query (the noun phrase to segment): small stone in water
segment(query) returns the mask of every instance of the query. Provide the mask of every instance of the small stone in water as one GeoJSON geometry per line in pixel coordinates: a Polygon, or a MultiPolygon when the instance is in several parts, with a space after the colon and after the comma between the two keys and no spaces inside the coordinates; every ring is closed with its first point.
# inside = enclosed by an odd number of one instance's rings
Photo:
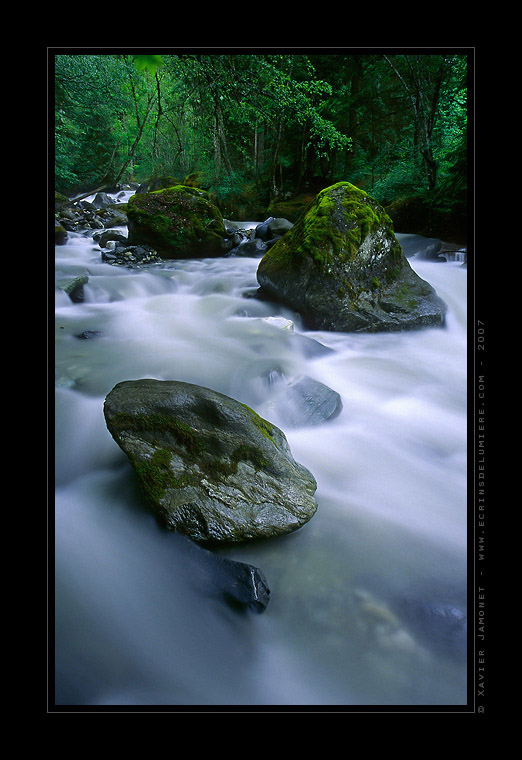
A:
{"type": "Polygon", "coordinates": [[[79,338],[80,339],[90,339],[98,337],[100,337],[104,334],[100,331],[92,330],[86,330],[81,333],[75,335],[75,337],[79,338]]]}

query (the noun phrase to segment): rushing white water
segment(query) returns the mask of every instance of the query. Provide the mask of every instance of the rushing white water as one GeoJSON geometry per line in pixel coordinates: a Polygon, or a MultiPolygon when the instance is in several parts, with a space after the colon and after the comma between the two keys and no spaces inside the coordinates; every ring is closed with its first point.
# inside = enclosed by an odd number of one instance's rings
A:
{"type": "Polygon", "coordinates": [[[88,273],[82,304],[56,290],[56,444],[55,558],[56,562],[56,703],[62,705],[344,705],[466,705],[466,641],[453,630],[466,612],[466,427],[466,269],[458,263],[409,262],[449,305],[446,328],[391,334],[362,335],[306,331],[290,310],[243,295],[256,288],[257,259],[237,257],[168,262],[138,271],[106,265],[91,238],[70,233],[67,245],[56,247],[56,279],[88,273]],[[223,555],[262,567],[271,588],[271,601],[263,615],[239,614],[210,595],[196,572],[195,560],[179,537],[161,529],[147,510],[130,464],[105,428],[102,406],[105,396],[118,381],[144,377],[181,380],[207,386],[240,400],[283,428],[295,459],[310,469],[318,482],[316,515],[301,530],[282,538],[219,550],[223,555]],[[344,408],[338,417],[315,427],[285,429],[272,402],[275,376],[290,378],[304,373],[340,393],[344,408]],[[293,320],[293,332],[263,321],[271,315],[293,320]],[[88,340],[75,337],[87,330],[102,333],[88,340]],[[318,353],[312,339],[334,350],[318,353]]]}

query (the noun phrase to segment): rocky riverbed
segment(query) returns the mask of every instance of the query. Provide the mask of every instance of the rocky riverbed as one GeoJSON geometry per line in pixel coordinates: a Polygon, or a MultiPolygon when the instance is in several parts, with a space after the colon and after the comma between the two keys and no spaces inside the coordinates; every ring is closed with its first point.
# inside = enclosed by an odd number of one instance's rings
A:
{"type": "MultiPolygon", "coordinates": [[[[306,329],[298,312],[260,294],[256,274],[261,258],[234,252],[259,224],[227,235],[232,245],[219,258],[113,263],[104,257],[128,242],[126,226],[69,230],[67,242],[56,247],[57,613],[57,695],[61,704],[456,704],[465,703],[466,513],[465,268],[457,261],[422,259],[427,239],[409,237],[412,265],[448,305],[444,326],[406,332],[360,334],[306,329]],[[313,475],[315,511],[296,531],[209,549],[177,531],[160,530],[138,471],[148,460],[142,449],[137,468],[108,431],[103,414],[104,401],[119,383],[147,379],[188,384],[220,394],[247,408],[284,434],[293,459],[313,475]],[[264,611],[263,616],[235,616],[240,610],[264,611]],[[95,232],[108,233],[99,245],[95,232]]],[[[151,478],[153,492],[181,472],[190,436],[172,441],[158,425],[143,433],[152,458],[168,443],[169,458],[151,478]]],[[[230,455],[246,442],[234,447],[218,468],[222,485],[235,467],[230,455]]],[[[261,453],[252,452],[241,467],[261,470],[261,453]]],[[[208,416],[183,423],[212,434],[208,416]]],[[[127,432],[136,438],[135,424],[127,432]]]]}

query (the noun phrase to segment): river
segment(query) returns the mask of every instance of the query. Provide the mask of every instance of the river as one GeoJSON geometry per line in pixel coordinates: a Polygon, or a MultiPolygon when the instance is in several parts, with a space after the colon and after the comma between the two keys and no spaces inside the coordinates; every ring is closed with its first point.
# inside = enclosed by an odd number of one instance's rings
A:
{"type": "Polygon", "coordinates": [[[51,614],[55,629],[55,701],[57,705],[110,706],[195,706],[325,706],[466,705],[467,695],[465,623],[467,586],[467,270],[458,262],[442,263],[409,259],[414,270],[433,285],[448,306],[446,327],[391,334],[347,334],[304,330],[297,314],[275,304],[247,297],[256,287],[258,259],[235,257],[167,262],[144,269],[123,269],[104,262],[92,237],[70,232],[67,244],[56,247],[55,278],[89,274],[82,302],[75,303],[59,289],[55,300],[55,502],[52,506],[52,559],[55,575],[51,614]],[[197,573],[195,556],[180,537],[161,528],[144,506],[141,491],[127,459],[107,431],[103,415],[103,399],[117,382],[136,378],[177,379],[209,387],[244,402],[284,430],[294,457],[315,475],[318,512],[304,527],[289,536],[216,551],[263,569],[271,589],[271,601],[263,614],[239,613],[209,594],[197,573]],[[335,418],[314,427],[286,427],[274,399],[282,379],[303,375],[319,381],[341,394],[343,411],[335,418]],[[293,321],[292,331],[265,318],[280,317],[293,321]]]}

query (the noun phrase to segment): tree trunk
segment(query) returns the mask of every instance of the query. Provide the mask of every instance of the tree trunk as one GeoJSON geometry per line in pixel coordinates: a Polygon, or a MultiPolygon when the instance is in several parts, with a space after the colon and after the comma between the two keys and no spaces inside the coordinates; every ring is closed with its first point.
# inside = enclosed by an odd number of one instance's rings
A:
{"type": "Polygon", "coordinates": [[[111,183],[106,182],[106,183],[81,195],[69,200],[68,203],[64,203],[63,206],[64,208],[69,206],[89,196],[97,193],[102,191],[108,187],[111,183]]]}
{"type": "Polygon", "coordinates": [[[392,60],[386,54],[384,57],[398,78],[405,90],[410,100],[414,116],[414,146],[418,140],[418,148],[423,164],[429,190],[433,190],[436,186],[437,172],[437,164],[433,156],[432,145],[432,136],[435,123],[441,87],[446,69],[446,63],[442,56],[433,79],[429,68],[425,66],[422,56],[418,56],[412,60],[407,54],[404,58],[409,72],[403,75],[392,60]]]}
{"type": "Polygon", "coordinates": [[[275,198],[279,193],[276,181],[276,177],[278,165],[280,162],[280,152],[282,133],[282,120],[280,117],[277,129],[277,135],[275,141],[274,151],[272,165],[271,177],[272,193],[275,198]]]}
{"type": "Polygon", "coordinates": [[[75,198],[65,205],[70,205],[91,195],[102,191],[110,185],[114,185],[118,183],[127,168],[132,162],[143,132],[148,117],[150,113],[154,96],[151,96],[149,99],[146,112],[142,120],[137,114],[139,129],[136,137],[126,160],[120,169],[115,179],[110,182],[105,182],[93,190],[91,190],[75,198]]]}
{"type": "Polygon", "coordinates": [[[307,155],[306,138],[308,131],[306,123],[303,126],[301,137],[300,147],[299,168],[299,172],[296,190],[296,194],[299,194],[301,191],[307,168],[307,155]]]}
{"type": "Polygon", "coordinates": [[[117,183],[123,175],[125,171],[133,159],[137,148],[141,138],[148,117],[150,113],[154,96],[151,96],[148,101],[147,110],[139,126],[138,133],[131,148],[131,150],[126,161],[125,161],[113,183],[117,183]]]}
{"type": "Polygon", "coordinates": [[[216,177],[220,178],[219,177],[221,172],[221,149],[218,132],[217,118],[215,114],[213,125],[213,134],[214,158],[214,162],[216,177]]]}
{"type": "Polygon", "coordinates": [[[431,145],[427,145],[422,150],[422,156],[426,173],[428,185],[428,190],[433,190],[436,186],[437,175],[438,167],[436,162],[433,157],[431,145]]]}
{"type": "Polygon", "coordinates": [[[232,172],[232,165],[229,157],[228,148],[227,142],[225,134],[223,116],[221,107],[219,107],[217,118],[218,124],[218,134],[221,147],[221,150],[225,165],[228,172],[232,172]]]}
{"type": "Polygon", "coordinates": [[[355,148],[357,136],[358,126],[357,98],[360,92],[362,80],[362,69],[361,62],[358,56],[355,56],[353,63],[355,68],[352,72],[350,86],[350,102],[348,118],[348,134],[352,140],[352,146],[347,152],[346,162],[345,163],[347,176],[351,173],[353,163],[355,156],[355,148]]]}

